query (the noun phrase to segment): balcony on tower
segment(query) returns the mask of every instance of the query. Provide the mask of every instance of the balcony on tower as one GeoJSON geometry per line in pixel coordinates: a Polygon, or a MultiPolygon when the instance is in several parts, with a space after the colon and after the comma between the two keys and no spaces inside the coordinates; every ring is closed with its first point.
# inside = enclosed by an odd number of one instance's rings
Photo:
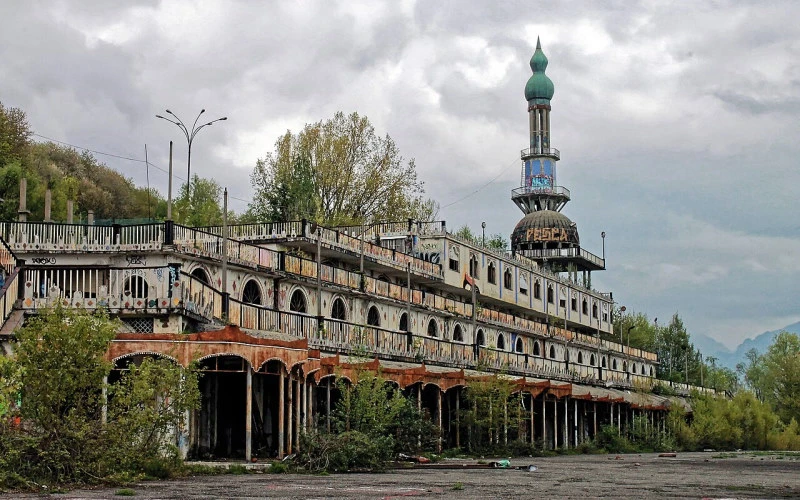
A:
{"type": "Polygon", "coordinates": [[[522,160],[530,159],[530,158],[538,156],[544,156],[552,158],[556,160],[560,160],[560,151],[555,148],[537,146],[521,150],[520,156],[522,160]]]}

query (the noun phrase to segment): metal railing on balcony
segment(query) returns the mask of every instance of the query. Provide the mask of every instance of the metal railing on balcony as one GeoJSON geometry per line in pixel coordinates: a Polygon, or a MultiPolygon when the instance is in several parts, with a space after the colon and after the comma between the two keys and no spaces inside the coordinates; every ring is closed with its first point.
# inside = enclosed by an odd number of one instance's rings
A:
{"type": "Polygon", "coordinates": [[[523,186],[518,188],[512,189],[512,198],[528,194],[545,194],[565,197],[568,201],[571,197],[570,190],[562,186],[523,186]]]}
{"type": "Polygon", "coordinates": [[[524,159],[533,156],[540,155],[552,157],[556,159],[560,159],[560,151],[555,148],[533,147],[532,148],[522,149],[520,155],[522,159],[524,159]]]}

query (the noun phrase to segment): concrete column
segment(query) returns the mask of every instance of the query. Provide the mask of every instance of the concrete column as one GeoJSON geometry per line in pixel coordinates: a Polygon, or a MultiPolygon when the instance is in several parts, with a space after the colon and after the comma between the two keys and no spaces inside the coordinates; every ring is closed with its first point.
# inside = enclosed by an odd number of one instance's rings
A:
{"type": "Polygon", "coordinates": [[[278,417],[278,459],[283,458],[285,453],[284,442],[285,444],[285,437],[284,433],[285,425],[284,415],[285,409],[285,376],[282,368],[279,377],[278,417]]]}
{"type": "Polygon", "coordinates": [[[593,414],[593,438],[596,438],[597,434],[597,404],[596,400],[593,404],[594,409],[593,414]]]}
{"type": "Polygon", "coordinates": [[[558,448],[559,431],[558,418],[558,402],[556,398],[554,401],[554,433],[553,440],[554,438],[553,448],[554,450],[558,448]]]}
{"type": "Polygon", "coordinates": [[[245,460],[249,462],[252,458],[252,370],[248,364],[246,371],[246,412],[245,419],[246,417],[245,428],[245,460]]]}
{"type": "Polygon", "coordinates": [[[569,446],[569,425],[568,421],[569,409],[568,404],[569,398],[565,395],[564,402],[564,419],[563,423],[564,423],[562,431],[563,433],[563,448],[568,450],[569,446]]]}
{"type": "Polygon", "coordinates": [[[543,450],[548,448],[546,421],[546,393],[543,392],[542,395],[543,396],[542,403],[542,432],[543,450]]]}
{"type": "Polygon", "coordinates": [[[619,402],[617,405],[617,410],[618,412],[617,416],[617,420],[618,434],[621,433],[621,405],[619,402]]]}
{"type": "Polygon", "coordinates": [[[52,200],[52,191],[48,188],[45,193],[44,212],[44,222],[52,222],[51,214],[52,200]]]}
{"type": "Polygon", "coordinates": [[[616,425],[614,423],[614,405],[615,405],[612,401],[610,404],[610,425],[612,426],[616,425]]]}
{"type": "Polygon", "coordinates": [[[295,383],[296,387],[295,410],[295,432],[296,434],[294,442],[295,442],[295,451],[299,452],[300,450],[301,419],[301,404],[303,400],[303,396],[301,391],[302,385],[300,380],[296,380],[295,383]]]}
{"type": "Polygon", "coordinates": [[[287,406],[287,454],[291,454],[293,452],[294,422],[293,415],[294,417],[294,406],[295,402],[294,393],[294,381],[293,377],[290,373],[288,377],[287,397],[288,395],[287,406]]]}
{"type": "Polygon", "coordinates": [[[74,219],[74,204],[73,200],[67,200],[66,205],[67,212],[66,215],[66,223],[68,224],[72,224],[74,219]]]}
{"type": "Polygon", "coordinates": [[[460,388],[456,388],[455,395],[456,420],[456,447],[460,449],[460,388]]]}
{"type": "Polygon", "coordinates": [[[20,193],[19,199],[18,218],[19,222],[26,222],[28,214],[31,212],[27,210],[27,179],[23,177],[20,180],[19,194],[20,193]]]}
{"type": "Polygon", "coordinates": [[[94,211],[92,210],[88,210],[87,213],[87,224],[90,225],[94,225],[95,220],[94,217],[94,211]]]}
{"type": "Polygon", "coordinates": [[[327,432],[330,433],[331,431],[331,377],[328,377],[326,387],[326,424],[327,432]]]}
{"type": "Polygon", "coordinates": [[[534,408],[535,400],[532,390],[529,394],[531,399],[530,406],[530,442],[532,445],[535,441],[535,413],[534,408]]]}
{"type": "Polygon", "coordinates": [[[574,401],[574,438],[573,445],[577,447],[579,443],[578,440],[578,430],[579,426],[578,415],[578,401],[576,398],[574,401]]]}
{"type": "Polygon", "coordinates": [[[442,448],[443,422],[442,407],[442,390],[437,388],[437,415],[439,432],[439,436],[437,448],[441,454],[442,448]]]}

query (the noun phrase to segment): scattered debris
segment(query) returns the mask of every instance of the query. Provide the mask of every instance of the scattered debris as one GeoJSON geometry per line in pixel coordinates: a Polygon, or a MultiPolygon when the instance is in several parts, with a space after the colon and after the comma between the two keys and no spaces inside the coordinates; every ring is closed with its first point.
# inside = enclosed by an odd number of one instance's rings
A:
{"type": "Polygon", "coordinates": [[[668,452],[666,453],[662,453],[658,455],[658,457],[667,458],[675,458],[677,457],[677,453],[673,452],[668,452]]]}

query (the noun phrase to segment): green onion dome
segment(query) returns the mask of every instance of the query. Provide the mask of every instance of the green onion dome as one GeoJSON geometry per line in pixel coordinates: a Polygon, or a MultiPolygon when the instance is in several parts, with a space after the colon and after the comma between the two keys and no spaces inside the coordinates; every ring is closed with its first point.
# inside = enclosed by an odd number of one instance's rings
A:
{"type": "Polygon", "coordinates": [[[537,37],[537,44],[535,52],[530,61],[530,64],[533,74],[529,79],[525,87],[525,96],[527,101],[531,104],[548,104],[554,94],[554,86],[552,80],[544,73],[548,64],[548,60],[542,50],[539,39],[537,37]]]}

